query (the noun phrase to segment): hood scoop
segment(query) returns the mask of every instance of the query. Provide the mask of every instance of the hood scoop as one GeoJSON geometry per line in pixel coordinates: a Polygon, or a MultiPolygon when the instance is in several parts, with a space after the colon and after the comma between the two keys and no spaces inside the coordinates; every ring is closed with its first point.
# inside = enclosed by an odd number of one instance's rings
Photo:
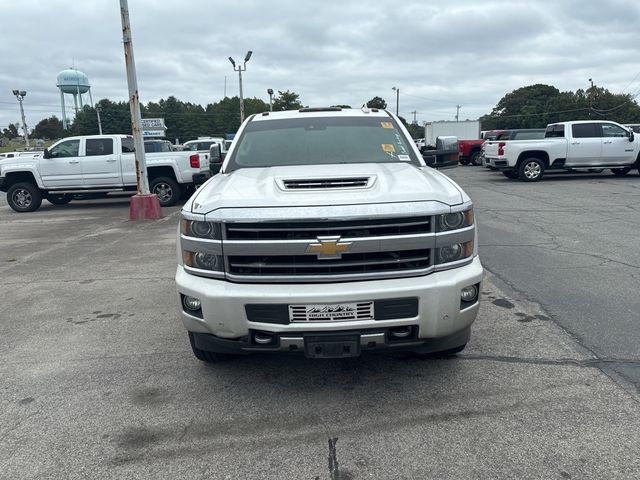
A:
{"type": "Polygon", "coordinates": [[[374,176],[356,177],[329,177],[307,178],[278,178],[276,181],[280,189],[287,191],[296,190],[324,190],[347,189],[364,189],[373,187],[376,177],[374,176]]]}

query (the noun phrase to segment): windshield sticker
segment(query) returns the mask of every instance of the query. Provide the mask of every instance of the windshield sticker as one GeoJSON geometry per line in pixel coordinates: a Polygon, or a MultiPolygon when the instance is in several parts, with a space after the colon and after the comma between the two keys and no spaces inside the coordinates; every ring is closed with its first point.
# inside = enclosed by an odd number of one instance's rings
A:
{"type": "Polygon", "coordinates": [[[383,128],[388,129],[392,129],[394,128],[392,123],[390,122],[381,122],[382,129],[383,128]]]}
{"type": "Polygon", "coordinates": [[[411,157],[408,155],[398,155],[398,160],[407,162],[411,161],[411,157]]]}
{"type": "Polygon", "coordinates": [[[403,142],[400,135],[397,131],[395,134],[395,138],[396,144],[400,153],[403,154],[408,154],[408,152],[403,142]]]}
{"type": "Polygon", "coordinates": [[[394,145],[392,144],[381,144],[382,150],[387,153],[392,154],[396,151],[394,145]]]}

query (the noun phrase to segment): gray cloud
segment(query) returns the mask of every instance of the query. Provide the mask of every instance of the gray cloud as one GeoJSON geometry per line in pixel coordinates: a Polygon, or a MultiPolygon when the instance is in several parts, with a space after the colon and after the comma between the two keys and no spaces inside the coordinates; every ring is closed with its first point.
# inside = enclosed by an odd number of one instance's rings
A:
{"type": "MultiPolygon", "coordinates": [[[[400,114],[410,119],[415,109],[419,121],[454,118],[456,104],[462,104],[462,118],[475,118],[490,111],[501,97],[516,88],[535,83],[549,83],[564,91],[588,87],[588,78],[612,91],[635,93],[640,90],[637,62],[636,32],[640,19],[640,5],[630,0],[606,0],[596,3],[579,0],[535,1],[422,1],[418,0],[365,2],[352,0],[304,1],[282,0],[274,1],[240,0],[226,3],[191,0],[168,2],[130,0],[132,28],[141,99],[146,102],[174,95],[183,100],[203,104],[219,101],[225,93],[237,96],[239,82],[226,57],[232,56],[239,62],[248,49],[255,52],[243,77],[245,96],[267,99],[266,89],[294,90],[307,105],[349,104],[357,107],[376,95],[386,99],[391,109],[395,109],[394,85],[400,88],[400,114]]],[[[15,88],[28,90],[25,107],[30,126],[50,114],[60,115],[55,81],[57,72],[73,64],[90,76],[94,99],[126,100],[127,92],[118,1],[98,0],[81,4],[69,0],[12,2],[0,0],[3,17],[3,41],[0,45],[0,127],[19,119],[17,104],[10,91],[15,88]]]]}

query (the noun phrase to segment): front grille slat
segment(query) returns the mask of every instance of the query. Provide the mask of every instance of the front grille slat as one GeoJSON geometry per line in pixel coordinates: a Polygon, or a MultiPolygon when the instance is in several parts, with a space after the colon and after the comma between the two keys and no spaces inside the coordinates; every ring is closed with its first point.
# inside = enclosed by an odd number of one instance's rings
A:
{"type": "Polygon", "coordinates": [[[229,223],[226,228],[227,240],[278,240],[315,239],[319,236],[328,236],[339,235],[344,239],[362,237],[377,237],[399,235],[412,235],[431,232],[431,217],[425,216],[423,217],[413,217],[389,219],[349,221],[286,222],[238,223],[229,223]]]}

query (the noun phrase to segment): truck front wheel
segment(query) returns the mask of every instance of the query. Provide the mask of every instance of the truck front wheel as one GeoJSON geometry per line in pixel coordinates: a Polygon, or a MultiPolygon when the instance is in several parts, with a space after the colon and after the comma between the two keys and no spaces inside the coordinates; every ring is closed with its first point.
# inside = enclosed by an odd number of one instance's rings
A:
{"type": "Polygon", "coordinates": [[[544,174],[545,169],[545,165],[543,161],[538,158],[532,157],[523,160],[520,164],[518,171],[518,176],[520,180],[527,182],[533,182],[541,180],[544,174]]]}
{"type": "Polygon", "coordinates": [[[189,332],[188,334],[191,347],[194,355],[198,360],[209,363],[214,363],[219,361],[226,360],[232,357],[231,355],[215,353],[199,349],[195,346],[195,341],[193,333],[189,332]]]}
{"type": "Polygon", "coordinates": [[[150,190],[152,194],[156,194],[158,196],[160,205],[163,207],[175,205],[179,201],[181,194],[181,189],[178,183],[170,177],[156,177],[150,183],[150,190]]]}
{"type": "Polygon", "coordinates": [[[12,209],[17,212],[31,212],[37,210],[40,206],[42,202],[42,194],[36,185],[26,182],[19,182],[8,188],[7,195],[7,202],[12,209]]]}
{"type": "Polygon", "coordinates": [[[481,165],[480,156],[480,152],[478,151],[476,151],[471,154],[471,164],[475,166],[479,166],[481,165]]]}

